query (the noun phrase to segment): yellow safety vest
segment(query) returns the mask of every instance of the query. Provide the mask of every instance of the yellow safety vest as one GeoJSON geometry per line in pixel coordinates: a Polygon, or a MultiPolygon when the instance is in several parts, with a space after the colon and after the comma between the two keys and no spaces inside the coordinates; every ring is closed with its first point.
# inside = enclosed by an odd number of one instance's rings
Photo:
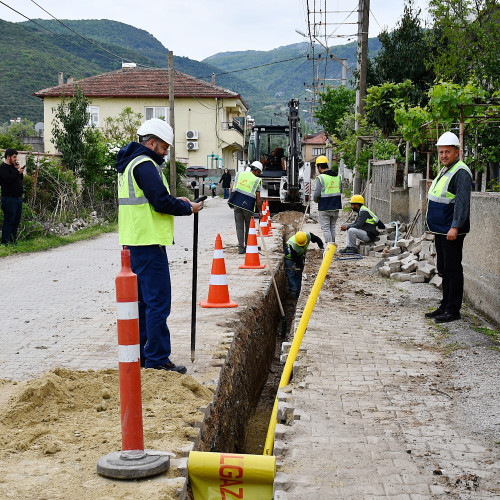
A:
{"type": "Polygon", "coordinates": [[[169,186],[160,166],[149,157],[145,155],[140,155],[132,160],[122,172],[118,174],[119,227],[119,235],[120,245],[140,246],[155,245],[173,245],[174,219],[172,215],[156,212],[137,184],[133,174],[134,168],[141,163],[147,161],[153,162],[160,178],[169,193],[169,186]]]}
{"type": "Polygon", "coordinates": [[[228,205],[238,207],[251,212],[255,212],[256,202],[256,193],[258,188],[263,181],[251,172],[240,172],[235,176],[234,188],[228,201],[228,205]]]}

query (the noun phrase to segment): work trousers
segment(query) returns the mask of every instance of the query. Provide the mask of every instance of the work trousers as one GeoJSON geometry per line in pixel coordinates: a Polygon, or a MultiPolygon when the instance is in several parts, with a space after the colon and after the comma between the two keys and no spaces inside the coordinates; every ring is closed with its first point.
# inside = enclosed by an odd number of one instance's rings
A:
{"type": "Polygon", "coordinates": [[[352,247],[357,248],[357,239],[366,242],[371,241],[371,239],[366,231],[356,228],[348,228],[346,236],[346,247],[352,247]]]}
{"type": "Polygon", "coordinates": [[[8,196],[1,196],[1,206],[4,216],[4,220],[2,230],[2,244],[16,243],[17,239],[17,232],[21,221],[22,211],[22,199],[20,198],[8,196]]]}
{"type": "Polygon", "coordinates": [[[330,242],[334,243],[336,235],[336,226],[338,218],[339,212],[338,210],[330,210],[326,211],[318,211],[318,221],[323,232],[323,234],[326,244],[330,242]]]}
{"type": "Polygon", "coordinates": [[[285,273],[287,278],[289,289],[289,296],[292,298],[298,298],[301,288],[302,273],[303,271],[302,267],[293,261],[285,258],[285,273]]]}
{"type": "Polygon", "coordinates": [[[446,235],[436,234],[435,240],[437,263],[437,270],[442,279],[442,287],[443,297],[439,309],[443,310],[453,315],[458,315],[460,311],[463,299],[464,281],[462,262],[462,253],[465,234],[459,235],[456,240],[447,240],[446,235]]]}
{"type": "Polygon", "coordinates": [[[138,286],[141,365],[150,368],[162,366],[168,363],[171,350],[170,333],[166,322],[171,310],[171,285],[168,260],[165,247],[160,245],[140,246],[126,246],[130,251],[132,271],[137,274],[138,286]]]}
{"type": "Polygon", "coordinates": [[[251,219],[254,214],[253,213],[235,206],[234,211],[234,215],[236,230],[238,241],[238,249],[240,254],[246,253],[245,252],[248,237],[249,227],[251,219]]]}

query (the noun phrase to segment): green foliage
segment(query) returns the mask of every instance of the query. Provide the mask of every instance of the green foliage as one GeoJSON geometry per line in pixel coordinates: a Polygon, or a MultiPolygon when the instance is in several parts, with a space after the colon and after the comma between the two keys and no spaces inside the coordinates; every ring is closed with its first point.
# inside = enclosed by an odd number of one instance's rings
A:
{"type": "Polygon", "coordinates": [[[319,93],[319,104],[314,114],[314,116],[328,135],[337,134],[341,125],[341,120],[346,113],[352,113],[354,109],[356,90],[348,89],[342,86],[334,88],[328,87],[325,93],[319,93]]]}
{"type": "Polygon", "coordinates": [[[20,150],[24,150],[25,147],[22,141],[22,138],[35,135],[34,123],[29,120],[23,120],[20,122],[6,123],[0,127],[0,148],[5,149],[11,147],[20,150]]]}
{"type": "Polygon", "coordinates": [[[407,109],[403,107],[397,108],[394,115],[395,122],[398,126],[399,131],[405,140],[410,142],[415,147],[416,147],[423,143],[428,137],[429,133],[428,126],[434,122],[429,111],[418,106],[407,109]]]}
{"type": "Polygon", "coordinates": [[[384,30],[379,34],[381,48],[373,60],[373,64],[369,70],[371,74],[370,81],[379,84],[386,82],[402,83],[409,79],[413,84],[412,104],[426,103],[425,92],[432,83],[435,77],[434,72],[426,66],[426,59],[430,51],[430,43],[425,35],[426,31],[422,26],[420,18],[421,10],[414,8],[413,0],[406,0],[404,7],[404,12],[395,29],[391,32],[384,30]]]}
{"type": "Polygon", "coordinates": [[[25,204],[29,206],[31,212],[23,218],[24,222],[35,219],[40,221],[45,220],[55,221],[60,220],[67,220],[77,214],[78,184],[74,173],[64,168],[58,159],[42,157],[36,162],[34,156],[29,155],[26,162],[25,191],[25,204]]]}
{"type": "MultiPolygon", "coordinates": [[[[179,161],[176,161],[176,197],[179,197],[183,196],[188,197],[192,192],[187,188],[185,181],[186,165],[179,161]]],[[[163,170],[165,176],[168,182],[170,182],[170,162],[167,162],[163,170]]]]}
{"type": "Polygon", "coordinates": [[[125,144],[129,142],[137,140],[137,129],[141,126],[143,115],[140,113],[135,113],[130,107],[126,107],[120,112],[119,116],[115,118],[109,117],[106,118],[102,130],[103,137],[109,141],[122,142],[125,144]]]}
{"type": "Polygon", "coordinates": [[[367,95],[365,101],[365,110],[368,120],[382,130],[382,135],[385,137],[396,131],[397,125],[394,118],[395,110],[400,107],[406,108],[410,101],[411,95],[413,91],[413,86],[409,79],[401,83],[386,83],[367,89],[367,95]]]}
{"type": "Polygon", "coordinates": [[[90,116],[88,109],[90,102],[85,96],[79,86],[74,86],[74,94],[72,98],[67,98],[63,97],[59,105],[53,109],[55,116],[53,120],[52,141],[58,151],[62,154],[63,162],[67,167],[78,175],[83,168],[86,151],[86,147],[85,143],[90,116]]]}
{"type": "Polygon", "coordinates": [[[463,118],[467,118],[477,114],[477,109],[472,105],[476,99],[485,97],[486,93],[484,90],[469,82],[464,86],[447,82],[442,82],[433,86],[429,91],[429,107],[433,118],[448,126],[452,123],[460,120],[460,110],[462,109],[463,118]]]}
{"type": "Polygon", "coordinates": [[[460,84],[465,84],[473,78],[479,82],[483,89],[498,88],[500,83],[500,38],[498,34],[498,28],[500,24],[500,11],[497,0],[429,0],[429,10],[434,22],[434,27],[430,36],[435,49],[431,54],[430,63],[434,69],[437,77],[460,84]]]}

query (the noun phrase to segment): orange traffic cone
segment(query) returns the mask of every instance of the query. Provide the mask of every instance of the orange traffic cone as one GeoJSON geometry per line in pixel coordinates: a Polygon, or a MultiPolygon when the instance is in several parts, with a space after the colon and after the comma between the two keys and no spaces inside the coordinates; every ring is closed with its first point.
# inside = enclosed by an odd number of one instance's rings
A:
{"type": "Polygon", "coordinates": [[[214,255],[207,301],[201,301],[200,306],[207,308],[221,308],[238,307],[237,303],[230,301],[229,296],[223,250],[222,241],[220,235],[218,233],[215,243],[214,255]]]}
{"type": "Polygon", "coordinates": [[[270,236],[269,233],[268,223],[267,218],[267,214],[263,212],[263,216],[261,220],[260,221],[260,230],[263,236],[265,237],[270,236]]]}
{"type": "Polygon", "coordinates": [[[265,201],[266,205],[266,209],[268,217],[268,228],[271,230],[277,228],[274,226],[272,226],[271,215],[270,216],[269,201],[267,200],[265,201]]]}
{"type": "Polygon", "coordinates": [[[266,267],[265,264],[260,264],[256,232],[254,219],[252,216],[250,223],[247,244],[246,248],[245,263],[238,268],[245,269],[262,269],[266,267]]]}

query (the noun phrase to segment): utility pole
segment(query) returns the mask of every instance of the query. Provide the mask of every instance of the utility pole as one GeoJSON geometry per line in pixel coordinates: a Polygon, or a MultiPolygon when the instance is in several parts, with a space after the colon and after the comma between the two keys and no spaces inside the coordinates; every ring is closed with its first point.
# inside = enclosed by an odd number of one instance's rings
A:
{"type": "MultiPolygon", "coordinates": [[[[358,87],[356,93],[356,114],[363,118],[364,114],[364,100],[366,96],[367,59],[368,55],[368,38],[369,20],[370,0],[359,0],[358,13],[358,57],[357,68],[359,76],[358,87]]],[[[359,194],[361,191],[361,179],[355,166],[354,172],[353,187],[353,194],[359,194]]],[[[358,158],[361,147],[361,141],[357,140],[357,147],[356,158],[358,158]]],[[[356,131],[359,127],[359,123],[356,118],[355,127],[356,131]]]]}
{"type": "Polygon", "coordinates": [[[175,197],[176,195],[176,182],[177,178],[176,171],[175,148],[175,132],[174,109],[174,81],[173,58],[173,51],[168,51],[168,68],[169,90],[169,122],[174,132],[174,140],[172,145],[170,145],[170,178],[169,180],[170,194],[175,197]]]}

